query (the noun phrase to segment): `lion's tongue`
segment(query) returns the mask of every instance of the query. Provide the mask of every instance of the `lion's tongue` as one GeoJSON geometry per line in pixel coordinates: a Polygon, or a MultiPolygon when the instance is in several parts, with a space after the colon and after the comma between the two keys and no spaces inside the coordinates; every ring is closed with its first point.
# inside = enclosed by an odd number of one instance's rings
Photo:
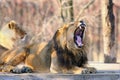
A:
{"type": "Polygon", "coordinates": [[[80,36],[77,36],[77,38],[76,42],[78,46],[83,46],[82,40],[80,36]]]}

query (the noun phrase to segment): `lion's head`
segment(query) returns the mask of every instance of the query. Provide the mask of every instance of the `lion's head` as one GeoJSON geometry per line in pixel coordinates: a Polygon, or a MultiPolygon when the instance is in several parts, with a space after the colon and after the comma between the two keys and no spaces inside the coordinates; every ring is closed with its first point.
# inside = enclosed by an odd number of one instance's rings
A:
{"type": "Polygon", "coordinates": [[[67,30],[66,37],[67,41],[66,39],[67,43],[67,47],[70,49],[83,49],[86,45],[86,41],[85,43],[86,39],[85,41],[86,37],[85,39],[85,33],[86,25],[84,21],[80,21],[80,22],[75,25],[75,24],[70,25],[67,30]]]}
{"type": "Polygon", "coordinates": [[[22,29],[20,28],[16,22],[12,20],[13,21],[11,21],[4,26],[2,28],[0,31],[0,45],[8,49],[10,49],[14,47],[15,46],[15,42],[19,40],[25,40],[26,34],[26,32],[22,29]]]}
{"type": "Polygon", "coordinates": [[[56,50],[58,58],[59,63],[63,66],[70,68],[74,65],[78,66],[81,67],[79,66],[84,66],[87,62],[86,44],[87,43],[85,37],[85,32],[86,24],[82,21],[78,22],[76,22],[66,25],[63,26],[57,30],[53,38],[54,42],[54,49],[56,50]]]}
{"type": "Polygon", "coordinates": [[[76,24],[74,23],[71,23],[67,25],[65,25],[59,29],[57,31],[55,35],[56,37],[57,35],[56,39],[60,44],[62,47],[63,48],[67,47],[69,49],[80,49],[84,47],[85,47],[86,43],[85,40],[86,42],[85,37],[85,31],[86,25],[84,21],[81,21],[76,24]]]}

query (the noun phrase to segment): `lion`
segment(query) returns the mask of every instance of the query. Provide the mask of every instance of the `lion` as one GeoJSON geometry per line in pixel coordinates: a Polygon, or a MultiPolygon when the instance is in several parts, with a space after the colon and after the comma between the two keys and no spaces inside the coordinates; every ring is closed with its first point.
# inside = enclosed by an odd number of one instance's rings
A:
{"type": "Polygon", "coordinates": [[[10,50],[4,53],[4,55],[2,55],[0,59],[0,63],[2,66],[0,67],[2,72],[22,73],[35,72],[40,72],[49,73],[47,72],[56,73],[80,74],[82,73],[84,74],[89,73],[95,73],[96,71],[96,69],[92,67],[88,67],[87,64],[88,64],[87,53],[87,44],[85,35],[86,29],[86,25],[83,20],[79,22],[74,22],[63,26],[58,29],[51,40],[47,43],[41,42],[43,43],[34,43],[24,47],[17,49],[10,50]],[[23,67],[19,68],[18,65],[22,63],[23,65],[24,63],[23,67]]]}
{"type": "Polygon", "coordinates": [[[7,49],[13,49],[11,48],[15,47],[15,43],[18,41],[24,41],[26,37],[27,34],[26,33],[23,29],[19,27],[17,23],[13,20],[12,20],[4,26],[2,28],[0,31],[0,46],[1,46],[7,49]]]}

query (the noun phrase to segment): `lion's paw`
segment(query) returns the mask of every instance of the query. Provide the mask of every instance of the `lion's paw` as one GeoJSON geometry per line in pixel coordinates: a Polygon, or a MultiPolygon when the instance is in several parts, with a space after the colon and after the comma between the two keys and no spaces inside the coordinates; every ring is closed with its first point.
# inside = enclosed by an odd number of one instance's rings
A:
{"type": "Polygon", "coordinates": [[[11,71],[10,72],[19,74],[22,73],[29,73],[33,72],[31,68],[27,67],[24,66],[24,68],[23,66],[20,70],[19,68],[15,68],[11,69],[11,71]]]}
{"type": "Polygon", "coordinates": [[[85,68],[82,72],[82,74],[92,74],[97,72],[97,70],[96,69],[92,67],[87,67],[89,68],[85,68]]]}

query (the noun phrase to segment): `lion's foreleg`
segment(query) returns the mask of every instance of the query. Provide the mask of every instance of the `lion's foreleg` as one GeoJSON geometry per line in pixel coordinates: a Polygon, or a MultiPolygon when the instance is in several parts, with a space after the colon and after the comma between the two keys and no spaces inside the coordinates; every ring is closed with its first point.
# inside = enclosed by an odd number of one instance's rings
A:
{"type": "Polygon", "coordinates": [[[71,73],[76,74],[82,74],[82,71],[85,69],[81,67],[73,67],[70,71],[71,73]]]}
{"type": "Polygon", "coordinates": [[[24,61],[26,57],[28,54],[26,52],[22,52],[20,53],[14,57],[9,61],[5,64],[3,65],[2,70],[4,72],[10,72],[13,68],[14,70],[15,66],[24,61]]]}
{"type": "Polygon", "coordinates": [[[96,73],[96,69],[92,67],[85,67],[87,68],[81,67],[75,67],[69,71],[74,74],[87,74],[96,73]]]}
{"type": "Polygon", "coordinates": [[[24,53],[20,53],[17,55],[6,64],[10,65],[15,66],[24,61],[27,55],[27,53],[23,52],[24,53]]]}
{"type": "Polygon", "coordinates": [[[0,59],[0,65],[1,65],[5,64],[7,59],[9,55],[12,50],[9,50],[1,54],[0,59]]]}

